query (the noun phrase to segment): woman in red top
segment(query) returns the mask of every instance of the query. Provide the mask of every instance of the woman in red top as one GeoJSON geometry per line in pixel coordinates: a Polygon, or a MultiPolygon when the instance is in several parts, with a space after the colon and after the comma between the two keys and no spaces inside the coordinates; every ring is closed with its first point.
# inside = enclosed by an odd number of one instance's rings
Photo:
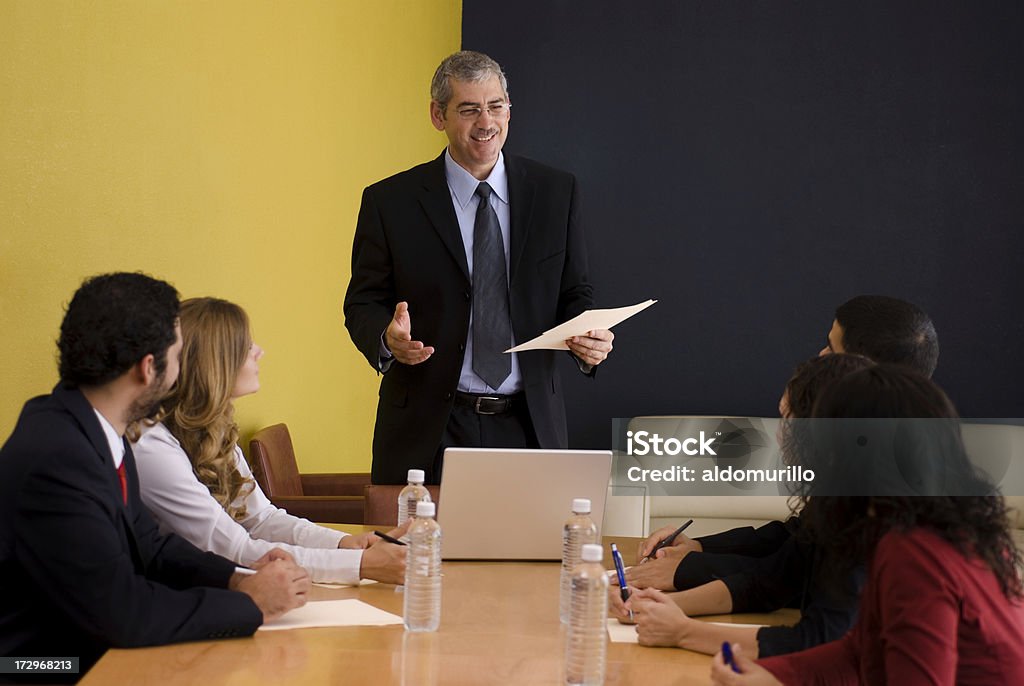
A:
{"type": "MultiPolygon", "coordinates": [[[[806,498],[802,519],[813,540],[824,548],[835,579],[841,571],[867,559],[869,575],[861,600],[857,624],[844,638],[804,651],[754,662],[736,654],[737,673],[717,654],[711,674],[715,684],[750,686],[778,684],[853,684],[911,686],[922,684],[979,685],[1024,684],[1024,609],[1021,583],[1016,570],[1022,558],[1010,535],[1008,512],[1002,497],[970,468],[954,421],[879,423],[837,423],[815,426],[814,448],[801,457],[802,461],[817,460],[825,482],[810,488],[819,494],[830,485],[854,483],[866,473],[883,473],[882,455],[910,487],[903,492],[877,480],[854,495],[806,498]]],[[[955,419],[957,415],[946,395],[929,380],[907,369],[884,365],[852,374],[828,388],[815,405],[814,417],[840,418],[900,417],[955,419]]]]}

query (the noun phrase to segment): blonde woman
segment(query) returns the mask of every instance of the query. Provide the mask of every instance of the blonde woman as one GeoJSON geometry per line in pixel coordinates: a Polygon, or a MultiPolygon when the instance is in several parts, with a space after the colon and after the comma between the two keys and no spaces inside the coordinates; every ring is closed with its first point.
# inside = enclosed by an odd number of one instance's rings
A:
{"type": "Polygon", "coordinates": [[[271,503],[257,485],[237,443],[239,433],[233,417],[233,400],[260,390],[258,372],[263,350],[252,340],[247,314],[237,305],[215,298],[197,298],[183,301],[180,314],[183,343],[179,381],[164,402],[157,423],[144,427],[133,447],[139,473],[142,499],[157,519],[163,532],[172,531],[196,545],[247,566],[274,548],[283,548],[308,570],[313,581],[353,584],[364,578],[399,584],[404,578],[405,549],[377,538],[374,534],[347,535],[291,515],[271,503]]]}

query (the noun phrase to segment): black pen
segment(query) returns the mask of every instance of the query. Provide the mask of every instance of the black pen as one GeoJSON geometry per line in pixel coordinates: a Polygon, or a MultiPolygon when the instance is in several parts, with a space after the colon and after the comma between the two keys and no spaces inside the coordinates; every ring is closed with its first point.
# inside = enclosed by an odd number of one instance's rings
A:
{"type": "Polygon", "coordinates": [[[692,524],[694,520],[690,519],[675,530],[672,534],[661,541],[657,544],[655,546],[647,557],[647,559],[654,559],[657,552],[663,548],[671,545],[680,533],[681,533],[692,524]]]}
{"type": "Polygon", "coordinates": [[[385,541],[395,544],[400,545],[405,545],[407,544],[386,534],[379,531],[374,531],[373,533],[385,541]]]}

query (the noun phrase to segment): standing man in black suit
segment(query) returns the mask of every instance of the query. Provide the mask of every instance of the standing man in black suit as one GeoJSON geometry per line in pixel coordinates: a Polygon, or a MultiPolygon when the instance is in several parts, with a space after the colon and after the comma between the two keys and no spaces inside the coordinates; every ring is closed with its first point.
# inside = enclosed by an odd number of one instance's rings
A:
{"type": "MultiPolygon", "coordinates": [[[[449,138],[447,149],[437,158],[375,184],[364,190],[353,247],[352,274],[345,300],[345,323],[356,346],[383,376],[373,443],[372,481],[381,484],[404,483],[408,468],[423,468],[430,483],[439,481],[443,450],[448,447],[567,447],[565,408],[552,350],[505,355],[503,351],[577,315],[593,306],[576,180],[572,175],[502,151],[511,117],[507,81],[499,65],[486,55],[465,50],[447,57],[436,70],[431,86],[430,121],[449,138]]],[[[566,341],[581,371],[589,376],[612,350],[612,332],[597,329],[566,341]]]]}
{"type": "MultiPolygon", "coordinates": [[[[284,551],[272,551],[256,564],[256,575],[239,574],[233,562],[198,549],[175,535],[163,536],[141,501],[134,457],[124,435],[130,423],[152,415],[177,377],[182,340],[178,323],[178,295],[172,286],[137,273],[100,275],[85,282],[68,305],[58,342],[61,380],[51,394],[28,401],[13,432],[0,451],[0,655],[12,657],[78,657],[83,673],[109,646],[130,647],[251,634],[263,623],[305,603],[310,578],[284,551]]],[[[79,675],[41,675],[49,682],[79,675]]]]}

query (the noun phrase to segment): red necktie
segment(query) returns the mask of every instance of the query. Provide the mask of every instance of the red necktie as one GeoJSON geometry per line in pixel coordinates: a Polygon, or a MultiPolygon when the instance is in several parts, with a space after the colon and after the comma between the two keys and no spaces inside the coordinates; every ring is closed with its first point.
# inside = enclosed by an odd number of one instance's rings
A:
{"type": "Polygon", "coordinates": [[[127,480],[124,459],[122,461],[117,469],[118,476],[119,476],[123,499],[124,504],[127,505],[127,480]]]}

